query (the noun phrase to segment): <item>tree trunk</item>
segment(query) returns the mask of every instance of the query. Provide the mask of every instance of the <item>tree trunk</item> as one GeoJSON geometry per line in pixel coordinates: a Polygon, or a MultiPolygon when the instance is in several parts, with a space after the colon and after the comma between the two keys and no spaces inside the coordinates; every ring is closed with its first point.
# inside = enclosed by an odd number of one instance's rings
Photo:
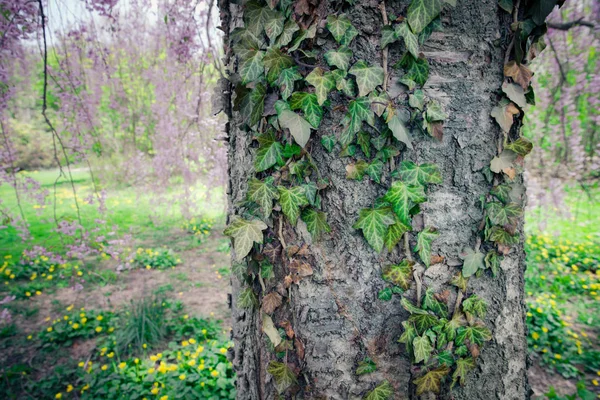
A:
{"type": "MultiPolygon", "coordinates": [[[[277,399],[275,380],[267,370],[271,360],[288,364],[298,381],[280,395],[285,398],[312,399],[361,399],[385,379],[392,385],[396,399],[418,398],[414,382],[427,368],[415,366],[403,343],[397,343],[409,314],[399,303],[403,296],[417,305],[426,289],[451,291],[447,300],[450,311],[454,310],[459,291],[448,283],[461,270],[463,249],[493,249],[481,232],[485,215],[480,201],[502,177],[490,182],[483,172],[502,146],[503,133],[490,114],[500,99],[505,56],[513,17],[500,9],[496,0],[459,0],[455,8],[445,4],[441,12],[441,31],[435,31],[419,50],[429,62],[429,78],[423,88],[426,97],[438,101],[447,112],[442,141],[412,131],[412,150],[398,144],[402,151],[386,163],[380,185],[367,177],[363,181],[347,179],[347,167],[361,157],[359,150],[354,157],[339,157],[339,146],[330,153],[319,143],[322,135],[340,134],[348,99],[334,90],[327,96],[331,102],[318,129],[313,131],[306,147],[322,178],[330,181],[319,193],[331,232],[314,241],[301,218],[295,227],[275,208],[264,237],[270,249],[287,246],[274,266],[274,278],[264,281],[232,275],[233,360],[237,373],[238,399],[277,399]],[[353,228],[361,209],[369,208],[388,191],[392,178],[389,172],[403,161],[438,164],[443,182],[427,188],[427,201],[420,205],[420,212],[412,220],[413,231],[408,234],[410,250],[416,246],[417,232],[434,226],[439,234],[432,244],[433,261],[427,269],[417,262],[414,270],[420,284],[413,280],[408,290],[386,302],[378,298],[378,293],[390,285],[382,279],[382,272],[389,264],[397,264],[409,256],[419,261],[418,254],[407,249],[402,240],[393,251],[377,252],[368,244],[360,230],[353,228]],[[265,294],[279,290],[283,304],[270,314],[276,327],[288,327],[290,347],[276,354],[266,331],[261,306],[265,294]],[[281,291],[281,286],[299,258],[308,263],[314,272],[281,291]],[[258,307],[244,308],[239,305],[238,295],[248,286],[257,295],[258,307]],[[374,373],[356,375],[357,365],[369,356],[378,367],[374,373]],[[306,243],[306,249],[293,254],[306,243]]],[[[432,397],[460,399],[524,399],[529,397],[524,297],[524,253],[521,239],[504,255],[496,278],[488,270],[470,278],[464,299],[474,293],[487,302],[489,308],[483,320],[494,336],[483,346],[463,387],[458,384],[450,391],[451,374],[445,379],[440,394],[432,397]]],[[[353,6],[340,1],[298,1],[310,12],[302,17],[318,24],[316,38],[305,41],[315,48],[338,48],[324,23],[328,15],[339,15],[341,7],[359,33],[349,46],[353,53],[352,61],[363,59],[370,65],[382,65],[382,10],[379,1],[356,1],[353,6]]],[[[225,86],[229,158],[229,216],[240,215],[248,195],[249,179],[266,175],[254,171],[256,144],[239,111],[234,111],[234,85],[225,86]]],[[[226,45],[231,43],[230,32],[242,25],[243,6],[227,0],[219,0],[226,45]]],[[[388,67],[386,85],[391,98],[407,99],[407,88],[398,82],[401,71],[388,67]]],[[[385,13],[406,16],[409,0],[386,1],[385,13]]],[[[388,47],[387,63],[390,67],[402,58],[402,41],[388,47]]],[[[239,71],[239,63],[228,46],[226,60],[232,74],[239,71]]],[[[286,175],[288,166],[274,168],[276,179],[286,175]]],[[[522,180],[517,176],[512,190],[522,191],[522,180]]],[[[313,63],[328,69],[321,53],[313,63]]],[[[302,60],[301,72],[304,76],[312,70],[302,60]]],[[[516,231],[522,231],[522,217],[516,217],[516,231]]],[[[259,254],[265,245],[255,244],[254,253],[259,254]]],[[[291,138],[287,132],[279,131],[283,141],[291,138]]],[[[302,13],[297,6],[294,15],[300,22],[302,13]]],[[[246,258],[247,269],[257,265],[246,258]]],[[[268,92],[279,93],[273,86],[268,92]]],[[[266,119],[257,126],[266,126],[266,119]]]]}

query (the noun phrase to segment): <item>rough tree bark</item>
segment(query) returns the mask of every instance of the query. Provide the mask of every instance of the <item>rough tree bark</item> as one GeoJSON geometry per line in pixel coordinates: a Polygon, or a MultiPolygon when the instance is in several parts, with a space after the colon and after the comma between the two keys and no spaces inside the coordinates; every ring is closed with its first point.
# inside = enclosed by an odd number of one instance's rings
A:
{"type": "MultiPolygon", "coordinates": [[[[284,304],[296,335],[304,345],[305,351],[295,398],[360,399],[380,381],[387,379],[395,389],[394,399],[416,398],[410,360],[402,344],[397,342],[408,314],[400,305],[398,297],[386,302],[378,300],[378,292],[385,286],[380,273],[385,264],[398,263],[404,256],[401,249],[377,255],[358,230],[352,228],[360,209],[371,206],[387,189],[371,181],[346,180],[346,166],[351,160],[325,151],[318,141],[321,135],[339,131],[344,112],[335,110],[340,100],[333,94],[331,110],[311,138],[310,152],[322,175],[327,176],[332,184],[322,192],[323,211],[327,211],[331,232],[319,241],[313,241],[301,220],[295,228],[284,221],[284,239],[287,245],[308,244],[313,275],[292,286],[290,298],[284,304]],[[374,358],[379,369],[373,374],[356,376],[356,365],[367,356],[374,358]]],[[[497,153],[503,133],[489,115],[499,98],[511,16],[499,10],[497,0],[459,0],[455,8],[445,7],[441,14],[443,31],[434,33],[420,49],[431,64],[430,77],[424,88],[425,94],[443,104],[449,116],[444,125],[444,136],[442,142],[414,137],[414,151],[402,151],[395,161],[433,162],[440,166],[444,182],[428,190],[428,201],[422,205],[422,217],[416,218],[414,224],[436,227],[441,235],[433,243],[432,253],[444,257],[444,261],[418,271],[424,287],[443,289],[462,263],[459,256],[463,248],[475,248],[483,214],[479,199],[492,188],[481,171],[497,153]]],[[[475,370],[471,372],[465,386],[443,391],[441,398],[468,399],[524,399],[530,396],[526,377],[527,359],[523,291],[524,255],[521,241],[503,260],[498,278],[487,274],[470,279],[468,293],[476,293],[490,304],[484,323],[493,331],[493,339],[483,346],[475,370]]],[[[241,289],[241,281],[233,276],[233,359],[237,374],[238,399],[269,399],[277,397],[271,377],[266,372],[267,365],[274,357],[268,349],[266,335],[262,332],[260,311],[237,307],[235,300],[241,289]]],[[[231,216],[236,213],[237,204],[246,198],[249,180],[253,175],[254,147],[251,134],[239,129],[240,114],[232,110],[233,89],[228,88],[225,110],[229,116],[229,208],[231,216]]],[[[358,58],[381,64],[382,54],[380,46],[382,19],[380,1],[366,0],[347,7],[345,12],[360,33],[350,47],[358,58]]],[[[234,28],[241,25],[241,6],[232,1],[220,0],[220,8],[225,41],[234,28]]],[[[410,0],[387,0],[387,11],[402,15],[410,0]]],[[[402,91],[397,74],[389,67],[388,87],[390,91],[402,91]]],[[[334,2],[322,2],[317,13],[323,19],[333,12],[334,2]]],[[[389,55],[390,66],[402,56],[391,47],[389,55]]],[[[415,299],[417,287],[414,283],[405,296],[415,299]]],[[[227,61],[233,73],[237,67],[229,51],[227,61]]],[[[317,38],[324,37],[324,23],[320,23],[317,38]]],[[[411,249],[416,236],[410,235],[411,249]]]]}

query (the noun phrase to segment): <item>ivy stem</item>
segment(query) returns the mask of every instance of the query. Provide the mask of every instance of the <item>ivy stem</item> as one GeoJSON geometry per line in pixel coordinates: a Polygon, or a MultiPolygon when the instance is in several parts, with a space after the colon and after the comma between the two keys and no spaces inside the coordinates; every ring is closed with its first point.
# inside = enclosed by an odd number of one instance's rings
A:
{"type": "Polygon", "coordinates": [[[462,290],[459,289],[458,292],[457,297],[454,308],[453,316],[455,316],[458,314],[460,307],[460,305],[463,299],[464,295],[462,291],[462,290]]]}
{"type": "MultiPolygon", "coordinates": [[[[384,73],[383,90],[387,92],[388,70],[387,66],[388,62],[388,46],[382,49],[382,66],[384,73]]],[[[385,5],[385,1],[382,1],[379,5],[381,12],[384,25],[388,25],[388,19],[385,5]]]]}
{"type": "Polygon", "coordinates": [[[408,260],[412,262],[413,261],[412,254],[411,254],[409,241],[408,232],[405,232],[404,235],[404,245],[405,255],[408,260]]]}
{"type": "MultiPolygon", "coordinates": [[[[505,56],[504,64],[507,64],[509,60],[512,51],[515,44],[516,38],[516,31],[513,35],[512,39],[507,48],[505,56]]],[[[513,10],[513,22],[516,23],[518,22],[518,13],[520,5],[521,0],[517,0],[513,10]]]]}
{"type": "Polygon", "coordinates": [[[416,283],[416,290],[417,292],[416,297],[417,303],[417,307],[420,307],[421,305],[421,299],[422,283],[420,279],[419,274],[417,271],[414,271],[413,275],[416,283]]]}
{"type": "Polygon", "coordinates": [[[285,241],[283,237],[283,216],[280,216],[279,221],[278,235],[284,251],[286,251],[285,250],[287,246],[285,241]]]}

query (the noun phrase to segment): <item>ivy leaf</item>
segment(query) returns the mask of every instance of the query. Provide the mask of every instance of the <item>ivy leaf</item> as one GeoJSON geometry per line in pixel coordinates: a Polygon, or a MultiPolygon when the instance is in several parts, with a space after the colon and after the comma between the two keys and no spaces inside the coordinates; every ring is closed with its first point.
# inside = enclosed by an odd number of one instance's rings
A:
{"type": "Polygon", "coordinates": [[[277,82],[283,70],[294,66],[294,62],[291,56],[286,54],[282,53],[281,49],[274,47],[270,47],[262,60],[264,64],[265,69],[267,73],[267,81],[271,84],[277,82]]]}
{"type": "Polygon", "coordinates": [[[269,339],[275,348],[282,343],[282,338],[274,324],[272,319],[267,313],[262,313],[262,329],[269,339]]]}
{"type": "Polygon", "coordinates": [[[464,293],[466,293],[466,289],[468,281],[468,279],[464,277],[462,273],[458,273],[458,274],[454,276],[450,282],[451,284],[459,289],[464,293]]]}
{"type": "Polygon", "coordinates": [[[318,211],[312,208],[308,208],[303,211],[301,216],[303,221],[307,224],[307,229],[311,235],[314,241],[320,238],[323,233],[329,233],[331,229],[327,222],[327,217],[324,212],[318,211]]]}
{"type": "Polygon", "coordinates": [[[376,150],[380,151],[384,148],[388,138],[385,134],[382,134],[371,138],[371,142],[373,146],[376,150]]]}
{"type": "Polygon", "coordinates": [[[520,156],[525,156],[531,152],[533,145],[528,139],[521,137],[511,143],[506,143],[505,148],[514,152],[520,156]]]}
{"type": "Polygon", "coordinates": [[[375,91],[370,93],[369,100],[371,104],[371,108],[377,116],[382,116],[387,110],[389,113],[393,106],[388,94],[384,90],[378,93],[375,91]]]}
{"type": "Polygon", "coordinates": [[[504,65],[504,75],[513,79],[513,81],[521,86],[523,90],[527,90],[530,84],[531,80],[533,76],[533,72],[524,64],[518,64],[513,60],[504,65]]]}
{"type": "Polygon", "coordinates": [[[336,86],[335,81],[331,72],[327,72],[323,71],[320,67],[316,67],[305,79],[309,84],[315,87],[315,91],[319,105],[323,105],[327,98],[328,93],[336,86]]]}
{"type": "Polygon", "coordinates": [[[406,348],[407,353],[409,353],[412,358],[413,352],[413,340],[417,337],[417,333],[415,328],[410,322],[406,321],[402,321],[402,326],[403,324],[404,331],[398,340],[399,343],[404,343],[406,348]]]}
{"type": "Polygon", "coordinates": [[[510,14],[512,14],[513,10],[513,0],[499,0],[499,5],[502,9],[510,14]]]}
{"type": "Polygon", "coordinates": [[[413,341],[414,359],[414,363],[416,364],[422,361],[426,363],[428,361],[432,351],[433,351],[433,347],[428,336],[426,334],[421,336],[417,336],[413,341]]]}
{"type": "Polygon", "coordinates": [[[348,69],[353,53],[348,47],[342,46],[336,50],[332,49],[325,53],[324,57],[329,66],[334,66],[342,70],[346,71],[348,69]]]}
{"type": "Polygon", "coordinates": [[[314,94],[303,92],[294,92],[290,100],[290,105],[292,110],[296,110],[301,108],[305,116],[307,121],[311,124],[314,129],[317,129],[319,126],[323,116],[323,110],[318,103],[317,96],[314,94]]]}
{"type": "Polygon", "coordinates": [[[500,126],[504,132],[508,133],[510,130],[514,121],[513,116],[519,114],[520,112],[516,106],[511,102],[507,102],[507,103],[494,107],[490,115],[495,119],[500,126]]]}
{"type": "Polygon", "coordinates": [[[417,238],[417,244],[415,250],[417,250],[421,259],[427,268],[429,267],[431,262],[431,243],[440,235],[435,228],[429,227],[418,233],[417,238]]]}
{"type": "MultiPolygon", "coordinates": [[[[396,217],[396,222],[392,225],[390,225],[388,230],[385,235],[384,242],[387,249],[391,252],[401,239],[404,233],[410,231],[411,227],[407,225],[402,222],[396,217]]],[[[373,161],[379,161],[383,167],[383,162],[378,160],[373,161]]]]}
{"type": "Polygon", "coordinates": [[[398,40],[398,36],[396,32],[393,27],[389,25],[385,25],[382,29],[381,34],[382,35],[380,45],[382,49],[383,49],[390,44],[393,43],[398,40]]]}
{"type": "Polygon", "coordinates": [[[312,24],[307,30],[301,29],[300,32],[289,48],[288,51],[290,53],[298,49],[299,47],[305,39],[311,39],[315,37],[317,28],[317,24],[312,24]]]}
{"type": "Polygon", "coordinates": [[[425,27],[418,35],[418,40],[420,45],[423,45],[429,38],[434,31],[438,31],[442,29],[442,25],[440,16],[438,15],[434,20],[425,27]]]}
{"type": "Polygon", "coordinates": [[[327,18],[327,28],[332,34],[335,40],[339,43],[341,43],[347,30],[353,25],[346,15],[335,16],[337,15],[329,15],[327,18]]]}
{"type": "Polygon", "coordinates": [[[384,72],[380,66],[373,66],[369,67],[365,61],[359,60],[349,71],[349,73],[355,76],[359,91],[359,96],[365,96],[367,95],[378,86],[383,84],[384,72]]]}
{"type": "Polygon", "coordinates": [[[250,1],[245,5],[244,14],[244,21],[246,26],[250,29],[258,34],[262,32],[267,22],[272,16],[274,12],[269,7],[264,7],[259,3],[254,1],[250,1]]]}
{"type": "Polygon", "coordinates": [[[335,135],[323,135],[321,138],[321,143],[323,146],[329,153],[333,151],[336,141],[335,135]]]}
{"type": "Polygon", "coordinates": [[[286,100],[291,96],[294,91],[294,82],[303,79],[302,75],[298,71],[298,67],[293,67],[282,70],[277,81],[277,84],[280,90],[283,99],[286,100]]]}
{"type": "Polygon", "coordinates": [[[367,132],[361,131],[358,134],[357,138],[357,142],[359,145],[362,151],[367,158],[370,158],[370,136],[367,132]]]}
{"type": "Polygon", "coordinates": [[[500,263],[501,259],[499,255],[495,251],[491,251],[486,254],[485,261],[484,259],[486,268],[492,269],[492,273],[494,277],[496,277],[499,271],[500,267],[500,263]]]}
{"type": "Polygon", "coordinates": [[[262,172],[272,167],[277,164],[282,166],[284,163],[282,154],[283,152],[283,147],[280,142],[276,141],[272,133],[267,133],[257,137],[259,145],[254,164],[256,172],[262,172]]]}
{"type": "Polygon", "coordinates": [[[382,161],[378,159],[375,159],[368,165],[365,171],[366,174],[374,181],[378,183],[380,183],[384,165],[382,161]]]}
{"type": "Polygon", "coordinates": [[[418,37],[412,32],[406,22],[402,22],[401,24],[396,25],[395,29],[396,37],[402,37],[407,48],[410,53],[415,59],[419,57],[418,41],[418,37]]]}
{"type": "Polygon", "coordinates": [[[441,173],[438,166],[430,163],[426,163],[418,165],[411,161],[405,161],[401,163],[399,173],[402,180],[410,185],[419,185],[424,186],[427,184],[438,184],[442,183],[441,173]]]}
{"type": "Polygon", "coordinates": [[[506,94],[508,98],[516,104],[522,109],[526,108],[527,102],[523,88],[518,85],[506,82],[504,82],[502,86],[502,91],[506,94]]]}
{"type": "Polygon", "coordinates": [[[393,295],[392,289],[388,287],[386,287],[378,292],[378,299],[382,300],[383,301],[389,301],[392,299],[393,295]]]}
{"type": "Polygon", "coordinates": [[[465,384],[466,375],[475,367],[475,363],[472,357],[465,358],[459,358],[456,363],[456,369],[453,374],[452,378],[453,378],[452,386],[459,382],[461,386],[464,386],[465,384]]]}
{"type": "Polygon", "coordinates": [[[414,108],[416,108],[420,110],[423,110],[425,104],[425,100],[423,91],[419,89],[414,91],[414,93],[409,95],[409,105],[414,108]]]}
{"type": "Polygon", "coordinates": [[[258,83],[255,87],[250,93],[249,97],[251,109],[249,121],[249,126],[255,126],[259,122],[263,115],[264,109],[264,103],[266,92],[266,87],[262,83],[258,83]]]}
{"type": "Polygon", "coordinates": [[[393,136],[399,141],[405,144],[408,148],[412,150],[413,148],[411,141],[410,135],[407,129],[396,114],[388,121],[388,127],[392,132],[393,136]]]}
{"type": "Polygon", "coordinates": [[[359,33],[357,29],[352,25],[349,27],[344,34],[343,38],[341,39],[340,44],[345,46],[349,46],[352,41],[359,33]]]}
{"type": "Polygon", "coordinates": [[[280,394],[286,391],[288,388],[297,383],[297,377],[291,369],[286,363],[275,361],[270,361],[267,368],[268,373],[273,376],[275,384],[276,389],[280,394]]]}
{"type": "Polygon", "coordinates": [[[409,321],[413,323],[416,328],[418,333],[422,335],[429,329],[433,327],[438,324],[439,320],[437,317],[427,312],[421,314],[414,314],[409,317],[409,321]]]}
{"type": "Polygon", "coordinates": [[[311,129],[311,124],[306,120],[295,112],[288,110],[283,110],[278,117],[279,123],[282,128],[289,129],[290,132],[295,141],[303,148],[305,147],[310,137],[311,129]]]}
{"type": "Polygon", "coordinates": [[[413,32],[416,34],[420,33],[422,30],[440,14],[442,6],[441,0],[412,0],[407,13],[407,19],[413,32]]]}
{"type": "Polygon", "coordinates": [[[384,200],[390,203],[394,211],[401,221],[407,225],[410,225],[410,210],[416,205],[425,201],[426,197],[422,186],[408,185],[400,181],[395,181],[384,197],[384,200]]]}
{"type": "Polygon", "coordinates": [[[429,122],[444,121],[448,116],[444,111],[440,103],[435,100],[431,100],[427,105],[426,117],[429,122]]]}
{"type": "Polygon", "coordinates": [[[484,254],[478,251],[466,249],[463,257],[463,262],[462,275],[467,278],[473,275],[480,269],[484,269],[484,254]]]}
{"type": "Polygon", "coordinates": [[[247,220],[235,215],[224,231],[224,234],[233,237],[236,261],[241,261],[251,250],[254,243],[263,244],[263,230],[267,229],[267,225],[263,222],[257,219],[253,220],[247,220]]]}
{"type": "Polygon", "coordinates": [[[247,84],[247,83],[256,81],[264,72],[264,65],[263,60],[265,56],[265,52],[258,50],[249,51],[249,55],[242,62],[240,66],[240,75],[242,79],[242,84],[247,84]]]}
{"type": "Polygon", "coordinates": [[[273,200],[279,199],[279,195],[277,190],[273,184],[275,178],[271,177],[267,177],[264,181],[259,180],[255,178],[251,179],[249,183],[248,198],[260,206],[265,217],[267,218],[271,215],[273,200]]]}
{"type": "Polygon", "coordinates": [[[521,208],[518,204],[514,203],[510,203],[503,205],[502,203],[493,201],[486,204],[486,209],[491,222],[496,225],[507,225],[512,222],[514,218],[521,216],[522,212],[521,208]]]}
{"type": "Polygon", "coordinates": [[[492,335],[488,328],[484,326],[478,325],[472,326],[466,326],[459,328],[457,334],[456,339],[456,343],[459,345],[465,344],[466,340],[467,341],[472,344],[481,345],[486,341],[491,341],[492,335]]]}
{"type": "Polygon", "coordinates": [[[400,287],[405,290],[409,289],[412,280],[413,268],[413,263],[407,260],[403,260],[400,264],[396,265],[390,265],[385,268],[382,275],[383,279],[394,284],[395,285],[400,287]]]}
{"type": "Polygon", "coordinates": [[[363,360],[363,361],[359,362],[359,364],[356,370],[356,374],[358,375],[362,375],[371,373],[376,371],[377,367],[375,363],[368,357],[363,360]]]}
{"type": "Polygon", "coordinates": [[[464,312],[473,315],[477,316],[483,319],[487,311],[487,303],[482,299],[476,295],[471,295],[470,297],[462,302],[462,308],[464,312]]]}
{"type": "Polygon", "coordinates": [[[490,168],[492,172],[497,173],[503,172],[512,167],[513,163],[517,158],[518,155],[514,152],[505,148],[500,155],[493,158],[490,164],[490,168]]]}
{"type": "Polygon", "coordinates": [[[510,194],[512,190],[511,186],[507,184],[501,184],[499,185],[494,187],[490,190],[490,194],[496,197],[496,198],[504,203],[508,203],[510,200],[510,194]]]}
{"type": "Polygon", "coordinates": [[[418,396],[428,392],[435,393],[440,393],[441,386],[441,382],[444,377],[449,374],[450,370],[447,366],[441,366],[437,368],[429,371],[422,376],[414,380],[413,383],[417,386],[416,391],[418,396]]]}
{"type": "Polygon", "coordinates": [[[318,187],[316,183],[312,182],[308,182],[308,183],[302,185],[302,186],[305,190],[305,195],[310,205],[315,206],[316,206],[317,200],[317,193],[319,188],[318,187]]]}
{"type": "Polygon", "coordinates": [[[443,351],[438,354],[437,358],[438,362],[441,366],[444,365],[449,367],[453,365],[454,363],[454,358],[451,351],[443,351]]]}
{"type": "Polygon", "coordinates": [[[386,400],[390,399],[394,392],[392,385],[386,380],[382,382],[364,397],[364,400],[386,400]]]}
{"type": "Polygon", "coordinates": [[[360,160],[355,163],[347,165],[346,168],[346,179],[359,180],[359,182],[363,178],[368,165],[364,160],[360,160]]]}
{"type": "Polygon", "coordinates": [[[282,297],[278,293],[274,291],[264,296],[262,302],[262,309],[264,313],[268,314],[272,314],[276,309],[282,305],[282,297]]]}
{"type": "Polygon", "coordinates": [[[254,308],[258,303],[256,296],[251,287],[249,287],[242,290],[238,296],[237,305],[239,308],[250,309],[254,308]]]}
{"type": "Polygon", "coordinates": [[[381,252],[384,244],[384,238],[389,225],[391,225],[395,223],[393,212],[388,206],[380,206],[375,208],[362,209],[359,213],[359,218],[353,226],[354,229],[361,229],[367,241],[377,252],[381,252]]]}
{"type": "Polygon", "coordinates": [[[266,20],[264,26],[265,32],[271,43],[273,43],[278,36],[283,32],[284,28],[285,17],[280,13],[275,11],[271,11],[270,15],[266,20]]]}
{"type": "Polygon", "coordinates": [[[404,80],[413,81],[417,84],[422,87],[426,82],[428,78],[429,72],[429,66],[428,61],[424,58],[414,58],[411,54],[407,54],[403,57],[406,58],[406,67],[407,71],[403,78],[404,80]]]}
{"type": "Polygon", "coordinates": [[[428,312],[419,308],[415,306],[407,299],[403,297],[401,300],[401,305],[412,315],[424,315],[428,314],[428,312]]]}
{"type": "Polygon", "coordinates": [[[282,211],[294,227],[300,214],[300,208],[309,204],[305,195],[305,191],[303,187],[297,186],[289,189],[283,186],[279,186],[277,187],[280,197],[279,202],[282,208],[282,211]]]}
{"type": "Polygon", "coordinates": [[[286,46],[290,43],[293,38],[294,33],[300,29],[297,23],[292,19],[288,19],[285,23],[283,30],[281,34],[277,39],[275,43],[276,46],[281,47],[286,46]]]}
{"type": "Polygon", "coordinates": [[[369,106],[369,100],[364,97],[349,101],[348,112],[342,122],[344,128],[340,137],[340,144],[344,147],[348,146],[355,138],[356,133],[360,131],[363,121],[365,121],[371,125],[375,125],[375,117],[369,106]]]}
{"type": "Polygon", "coordinates": [[[517,234],[513,235],[508,232],[504,229],[498,226],[493,226],[488,235],[489,240],[497,243],[502,245],[509,246],[514,244],[518,242],[519,235],[517,234]]]}
{"type": "Polygon", "coordinates": [[[347,75],[347,71],[339,69],[336,69],[331,71],[336,83],[336,89],[344,94],[349,97],[355,97],[356,93],[356,85],[352,79],[346,79],[347,75]]]}
{"type": "Polygon", "coordinates": [[[448,308],[446,304],[438,300],[437,299],[432,289],[427,289],[423,299],[423,307],[433,312],[437,315],[441,315],[445,318],[447,316],[448,308]]]}
{"type": "Polygon", "coordinates": [[[461,312],[454,313],[454,314],[451,320],[446,322],[443,327],[443,331],[449,341],[453,341],[456,337],[456,333],[458,329],[466,324],[466,320],[461,312]]]}

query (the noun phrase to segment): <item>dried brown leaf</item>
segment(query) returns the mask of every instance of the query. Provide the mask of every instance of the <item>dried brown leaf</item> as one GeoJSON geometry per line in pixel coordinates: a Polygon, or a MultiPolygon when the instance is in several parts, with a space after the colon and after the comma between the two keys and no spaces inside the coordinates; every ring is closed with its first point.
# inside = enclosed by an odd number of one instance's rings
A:
{"type": "Polygon", "coordinates": [[[522,64],[517,64],[514,60],[507,63],[504,67],[504,75],[513,79],[513,81],[521,86],[525,90],[529,87],[533,74],[533,72],[526,66],[522,64]]]}
{"type": "Polygon", "coordinates": [[[282,299],[281,295],[276,292],[271,292],[263,297],[262,308],[263,312],[268,314],[272,314],[282,303],[282,299]]]}

